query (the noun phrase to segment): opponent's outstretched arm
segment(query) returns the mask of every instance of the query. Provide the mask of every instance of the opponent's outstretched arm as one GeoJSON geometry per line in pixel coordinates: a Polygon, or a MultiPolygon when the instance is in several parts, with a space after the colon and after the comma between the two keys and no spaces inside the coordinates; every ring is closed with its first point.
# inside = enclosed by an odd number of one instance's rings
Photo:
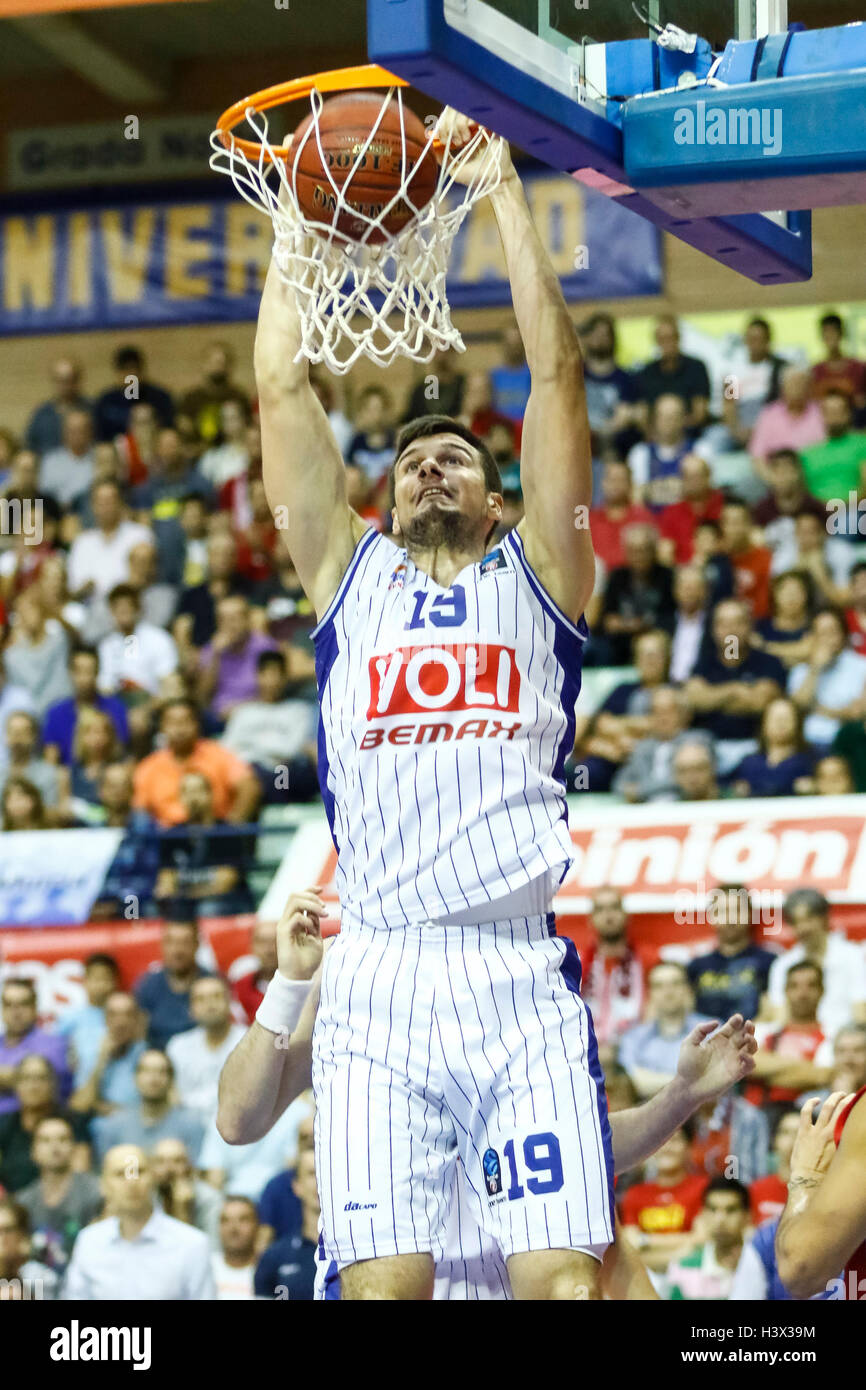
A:
{"type": "Polygon", "coordinates": [[[800,1127],[791,1158],[788,1199],[776,1233],[775,1248],[779,1277],[787,1289],[797,1298],[807,1298],[823,1290],[837,1276],[866,1237],[866,1103],[862,1097],[854,1107],[844,1127],[838,1149],[835,1144],[835,1125],[852,1097],[834,1091],[822,1105],[814,1122],[816,1098],[809,1099],[801,1109],[800,1127]]]}
{"type": "Polygon", "coordinates": [[[720,1029],[714,1020],[696,1026],[681,1045],[676,1076],[646,1103],[610,1115],[615,1173],[625,1172],[646,1160],[693,1114],[705,1103],[717,1099],[754,1069],[754,1054],[757,1049],[753,1023],[735,1014],[720,1029]]]}
{"type": "Polygon", "coordinates": [[[531,390],[523,425],[520,472],[525,514],[517,528],[530,563],[556,604],[576,623],[593,592],[595,568],[587,517],[592,497],[591,437],[586,405],[581,351],[557,275],[534,224],[522,185],[509,159],[504,166],[502,181],[491,196],[505,255],[515,312],[531,376],[531,390]]]}
{"type": "Polygon", "coordinates": [[[288,982],[312,982],[296,1026],[275,1031],[255,1021],[227,1059],[220,1075],[217,1130],[229,1144],[252,1144],[266,1135],[292,1101],[311,1085],[312,1033],[319,1001],[319,979],[323,948],[319,922],[326,909],[315,888],[290,896],[277,927],[278,975],[288,982]]]}
{"type": "Polygon", "coordinates": [[[293,361],[301,343],[300,321],[293,291],[281,276],[272,257],[259,310],[254,356],[262,442],[263,482],[276,526],[289,550],[305,592],[320,619],[330,603],[351,560],[356,544],[369,527],[349,506],[346,494],[344,464],[325,411],[310,384],[308,359],[293,361]]]}

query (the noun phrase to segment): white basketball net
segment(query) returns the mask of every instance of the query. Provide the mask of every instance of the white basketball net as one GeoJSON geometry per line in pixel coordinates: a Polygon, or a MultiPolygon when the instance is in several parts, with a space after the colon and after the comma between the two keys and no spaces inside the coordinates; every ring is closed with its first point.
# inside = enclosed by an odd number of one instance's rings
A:
{"type": "Polygon", "coordinates": [[[500,181],[502,140],[480,127],[460,149],[452,148],[453,132],[443,132],[436,189],[429,203],[419,209],[412,198],[414,172],[421,160],[410,169],[390,201],[373,217],[348,205],[345,197],[394,95],[399,109],[404,169],[408,166],[402,89],[393,87],[384,93],[380,112],[341,189],[333,179],[322,150],[319,120],[324,102],[316,89],[309,94],[313,117],[302,140],[291,150],[291,165],[275,154],[268,139],[268,116],[249,107],[245,117],[261,147],[257,158],[250,160],[231,135],[226,148],[218,131],[212,134],[210,168],[229,175],[244,200],[270,214],[275,230],[274,254],[279,271],[295,292],[302,328],[301,355],[342,375],[363,355],[384,367],[400,356],[427,363],[438,351],[465,346],[452,322],[445,288],[448,260],[455,235],[474,203],[491,193],[500,181]],[[334,225],[343,213],[366,225],[358,240],[348,238],[331,223],[312,220],[301,212],[295,190],[295,177],[302,149],[312,138],[317,142],[320,159],[335,192],[334,225]],[[390,234],[383,225],[390,212],[407,202],[414,215],[398,234],[390,234]],[[456,184],[454,169],[478,157],[470,183],[456,184]],[[378,231],[384,239],[371,246],[368,237],[378,231]]]}

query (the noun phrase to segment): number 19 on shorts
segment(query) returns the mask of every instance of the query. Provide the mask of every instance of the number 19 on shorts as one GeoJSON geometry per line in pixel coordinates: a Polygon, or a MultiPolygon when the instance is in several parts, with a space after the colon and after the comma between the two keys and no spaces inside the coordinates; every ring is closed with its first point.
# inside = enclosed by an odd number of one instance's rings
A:
{"type": "Polygon", "coordinates": [[[511,1201],[521,1199],[528,1193],[534,1195],[549,1195],[557,1192],[563,1187],[563,1174],[559,1141],[551,1131],[528,1135],[521,1145],[512,1138],[507,1141],[502,1152],[502,1161],[496,1149],[488,1148],[483,1155],[483,1175],[488,1198],[511,1201]]]}

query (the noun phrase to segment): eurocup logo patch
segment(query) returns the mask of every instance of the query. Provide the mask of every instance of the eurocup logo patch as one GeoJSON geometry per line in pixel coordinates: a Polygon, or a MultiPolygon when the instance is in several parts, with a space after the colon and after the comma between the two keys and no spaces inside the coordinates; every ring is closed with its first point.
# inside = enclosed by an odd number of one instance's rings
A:
{"type": "Polygon", "coordinates": [[[496,1149],[488,1148],[483,1155],[483,1166],[486,1189],[489,1196],[494,1196],[500,1193],[502,1188],[502,1180],[500,1159],[496,1149]]]}
{"type": "Polygon", "coordinates": [[[392,573],[388,587],[389,590],[394,589],[402,590],[404,588],[407,569],[405,563],[400,563],[392,573]]]}
{"type": "Polygon", "coordinates": [[[500,549],[496,549],[484,558],[480,563],[480,571],[482,575],[494,572],[498,570],[507,568],[507,562],[500,549]]]}

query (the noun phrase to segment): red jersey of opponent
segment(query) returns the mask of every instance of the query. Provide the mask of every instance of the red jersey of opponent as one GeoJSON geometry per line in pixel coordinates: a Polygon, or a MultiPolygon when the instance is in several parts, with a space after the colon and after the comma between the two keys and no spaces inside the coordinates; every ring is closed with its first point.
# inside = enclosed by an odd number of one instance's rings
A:
{"type": "Polygon", "coordinates": [[[758,1225],[768,1220],[780,1216],[786,1204],[788,1194],[786,1185],[777,1174],[769,1174],[752,1182],[749,1186],[750,1209],[753,1224],[758,1225]]]}
{"type": "Polygon", "coordinates": [[[665,1186],[655,1182],[639,1183],[627,1191],[622,1201],[621,1216],[624,1225],[636,1225],[647,1234],[675,1234],[690,1230],[701,1208],[703,1195],[710,1180],[706,1175],[694,1174],[671,1186],[665,1186]]]}
{"type": "MultiPolygon", "coordinates": [[[[859,1289],[861,1279],[866,1281],[866,1242],[863,1242],[853,1253],[846,1265],[843,1276],[846,1290],[849,1286],[849,1274],[854,1273],[854,1285],[855,1289],[859,1289]]],[[[838,1118],[834,1135],[836,1146],[840,1143],[843,1129],[855,1106],[866,1094],[866,1086],[863,1086],[853,1097],[850,1103],[838,1118]]]]}

